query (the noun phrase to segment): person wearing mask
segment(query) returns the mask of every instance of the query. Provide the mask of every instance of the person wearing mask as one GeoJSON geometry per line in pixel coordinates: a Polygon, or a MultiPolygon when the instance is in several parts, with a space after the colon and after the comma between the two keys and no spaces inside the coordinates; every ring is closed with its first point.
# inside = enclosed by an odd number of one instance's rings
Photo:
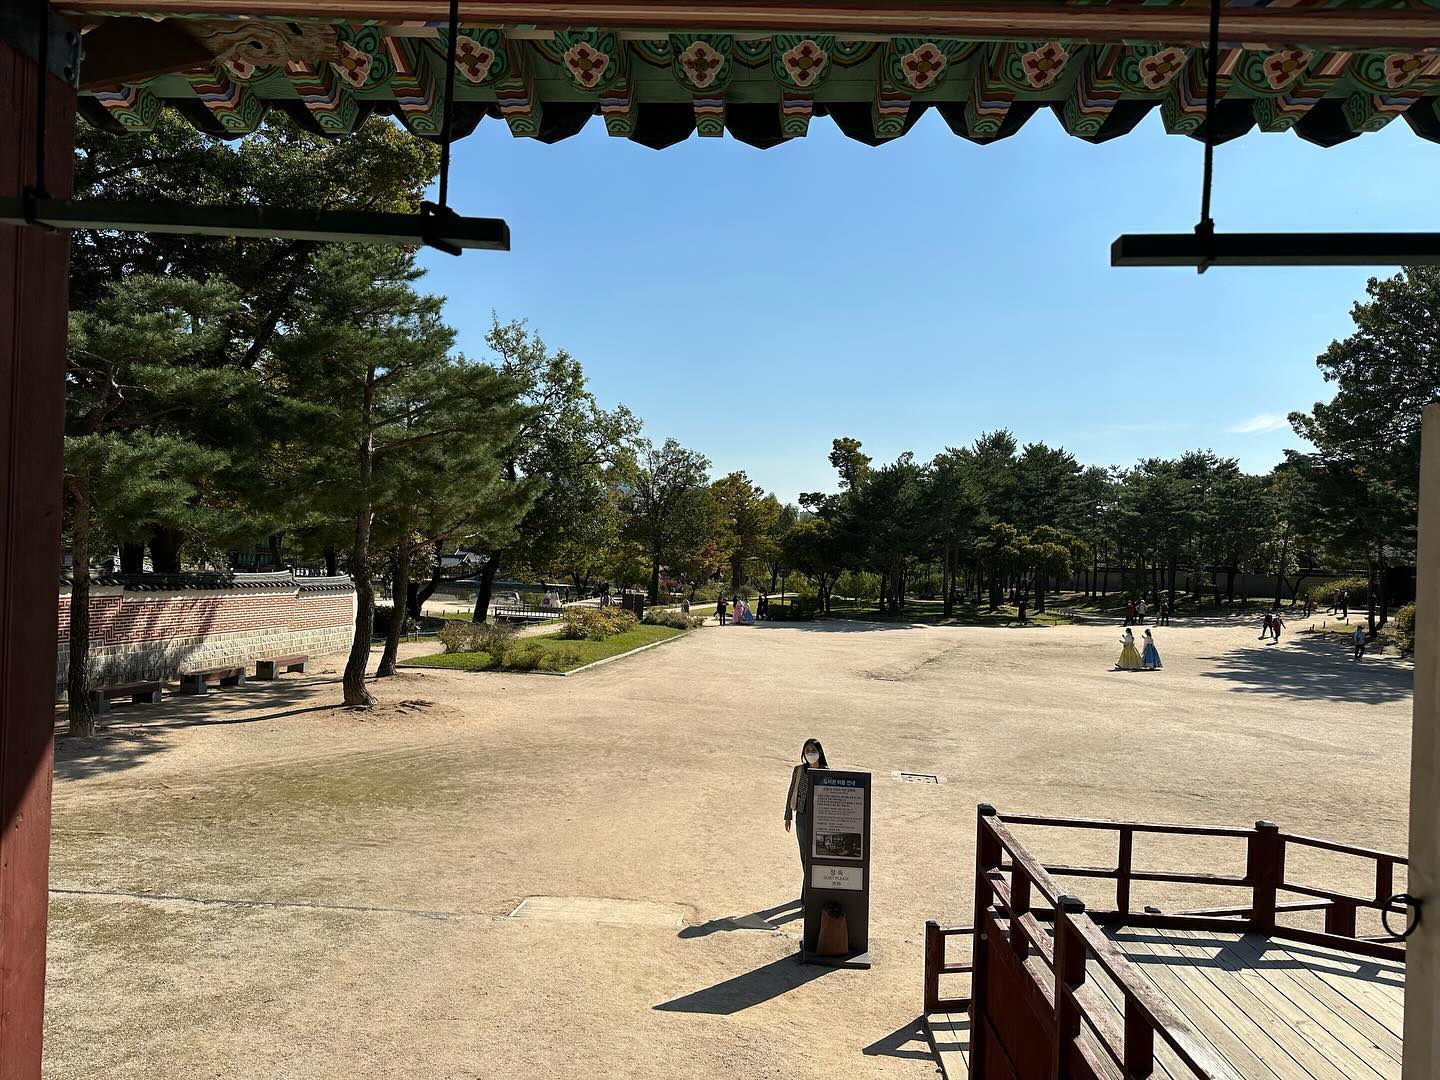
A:
{"type": "Polygon", "coordinates": [[[813,768],[828,769],[828,763],[822,746],[818,739],[808,737],[803,744],[800,762],[793,768],[786,803],[784,821],[786,831],[791,832],[793,819],[803,870],[806,856],[810,849],[812,831],[811,818],[811,779],[808,772],[813,768]]]}

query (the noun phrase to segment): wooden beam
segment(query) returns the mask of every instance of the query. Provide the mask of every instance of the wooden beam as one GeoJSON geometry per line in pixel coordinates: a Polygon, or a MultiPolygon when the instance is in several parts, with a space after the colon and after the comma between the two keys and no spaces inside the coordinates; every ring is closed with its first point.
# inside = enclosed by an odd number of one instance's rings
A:
{"type": "MultiPolygon", "coordinates": [[[[0,1080],[38,1080],[41,1074],[56,656],[53,629],[57,623],[60,540],[68,254],[68,235],[0,225],[0,1080]]],[[[0,44],[0,131],[0,197],[14,196],[34,181],[36,64],[8,44],[0,44]]],[[[59,78],[51,77],[47,86],[47,185],[56,194],[68,194],[72,169],[75,92],[59,78]]]]}
{"type": "MultiPolygon", "coordinates": [[[[1104,5],[1071,5],[1059,2],[978,3],[973,0],[875,0],[871,3],[801,0],[771,5],[749,0],[679,3],[648,0],[570,0],[566,2],[460,0],[460,17],[464,22],[548,29],[583,26],[637,29],[777,32],[787,30],[844,34],[939,34],[972,39],[1066,40],[1080,42],[1161,41],[1201,45],[1207,38],[1207,5],[1150,6],[1137,0],[1114,0],[1104,5]]],[[[1274,5],[1227,7],[1223,18],[1226,37],[1253,43],[1429,48],[1440,38],[1440,9],[1306,8],[1274,5]]],[[[122,11],[173,15],[269,16],[409,21],[445,19],[449,9],[445,0],[128,0],[63,0],[58,9],[75,15],[122,11]]]]}
{"type": "Polygon", "coordinates": [[[1403,1074],[1404,1080],[1428,1080],[1440,1073],[1440,768],[1440,601],[1440,439],[1440,403],[1425,407],[1422,423],[1414,685],[1410,789],[1408,890],[1424,903],[1419,925],[1407,941],[1403,1074]]]}
{"type": "Polygon", "coordinates": [[[159,21],[137,18],[104,19],[84,37],[84,56],[79,87],[84,91],[118,88],[122,83],[142,81],[157,76],[213,64],[212,55],[185,30],[181,22],[159,21]]]}
{"type": "Polygon", "coordinates": [[[1193,232],[1169,234],[1125,234],[1114,240],[1111,250],[1111,266],[1179,267],[1226,266],[1371,266],[1440,265],[1440,233],[1217,233],[1207,241],[1193,232]]]}
{"type": "MultiPolygon", "coordinates": [[[[84,228],[153,233],[289,239],[330,242],[420,245],[431,238],[422,215],[349,211],[296,210],[264,207],[217,207],[155,202],[133,203],[105,200],[41,200],[36,203],[36,221],[57,230],[84,228]]],[[[504,219],[462,217],[452,214],[435,219],[434,237],[459,248],[509,250],[509,229],[504,219]]],[[[24,207],[19,197],[0,197],[0,225],[25,224],[24,207]]]]}

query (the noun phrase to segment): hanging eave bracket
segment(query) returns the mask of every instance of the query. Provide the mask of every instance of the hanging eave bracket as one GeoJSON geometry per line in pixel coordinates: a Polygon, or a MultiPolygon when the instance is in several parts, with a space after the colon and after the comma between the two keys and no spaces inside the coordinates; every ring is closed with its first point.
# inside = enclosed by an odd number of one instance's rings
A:
{"type": "MultiPolygon", "coordinates": [[[[378,213],[340,210],[305,210],[263,207],[210,207],[171,203],[36,198],[33,202],[33,223],[57,229],[94,229],[127,232],[279,239],[416,246],[445,244],[462,249],[510,250],[510,229],[504,219],[463,217],[452,212],[421,214],[378,213]]],[[[29,220],[23,198],[0,198],[0,225],[25,225],[29,220]]]]}

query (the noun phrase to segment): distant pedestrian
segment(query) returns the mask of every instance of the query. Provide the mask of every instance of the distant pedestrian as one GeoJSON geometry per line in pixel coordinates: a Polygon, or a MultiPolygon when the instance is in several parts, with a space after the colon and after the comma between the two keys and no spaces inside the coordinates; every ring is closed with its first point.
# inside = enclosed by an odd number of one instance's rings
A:
{"type": "Polygon", "coordinates": [[[1159,614],[1159,625],[1168,627],[1170,624],[1170,605],[1168,601],[1162,601],[1159,614]]]}
{"type": "Polygon", "coordinates": [[[690,601],[688,595],[682,597],[681,606],[682,613],[688,615],[690,610],[690,601]]]}
{"type": "Polygon", "coordinates": [[[1349,597],[1348,590],[1342,590],[1340,594],[1340,603],[1342,610],[1342,617],[1348,622],[1348,617],[1349,597]]]}
{"type": "Polygon", "coordinates": [[[1269,636],[1272,622],[1272,615],[1267,611],[1264,616],[1262,631],[1258,639],[1262,640],[1269,636]]]}
{"type": "Polygon", "coordinates": [[[761,620],[768,618],[768,594],[762,593],[757,601],[756,610],[756,619],[761,620]]]}
{"type": "Polygon", "coordinates": [[[1143,598],[1136,603],[1136,615],[1140,624],[1144,625],[1148,607],[1143,598]]]}
{"type": "Polygon", "coordinates": [[[1354,653],[1353,660],[1358,661],[1364,656],[1366,647],[1366,640],[1364,627],[1357,625],[1352,639],[1353,643],[1354,653]]]}
{"type": "Polygon", "coordinates": [[[716,609],[719,625],[722,626],[726,625],[726,599],[722,596],[717,596],[716,609]]]}
{"type": "Polygon", "coordinates": [[[1280,614],[1276,613],[1271,620],[1271,629],[1274,641],[1279,641],[1282,628],[1286,625],[1280,614]]]}
{"type": "Polygon", "coordinates": [[[1147,628],[1143,635],[1144,643],[1142,653],[1142,667],[1146,670],[1159,670],[1162,666],[1160,656],[1154,643],[1151,631],[1147,628]]]}
{"type": "Polygon", "coordinates": [[[1307,592],[1303,597],[1303,617],[1309,617],[1312,612],[1312,601],[1311,594],[1307,592]]]}
{"type": "Polygon", "coordinates": [[[1131,600],[1127,599],[1125,604],[1124,613],[1124,626],[1128,627],[1132,625],[1136,616],[1136,604],[1131,600]]]}

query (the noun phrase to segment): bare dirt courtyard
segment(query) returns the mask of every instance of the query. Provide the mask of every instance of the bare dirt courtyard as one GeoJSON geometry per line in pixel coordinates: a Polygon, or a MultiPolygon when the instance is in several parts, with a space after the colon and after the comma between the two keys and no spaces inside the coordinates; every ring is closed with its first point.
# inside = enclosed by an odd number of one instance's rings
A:
{"type": "MultiPolygon", "coordinates": [[[[51,1079],[156,1078],[799,1077],[930,1077],[935,1069],[920,1027],[923,921],[969,923],[975,804],[987,800],[1004,811],[1241,824],[1268,817],[1291,831],[1405,850],[1411,668],[1387,656],[1352,664],[1343,639],[1293,636],[1278,646],[1257,643],[1254,623],[1214,622],[1156,630],[1166,669],[1152,674],[1113,672],[1119,627],[1098,625],[1015,630],[840,623],[707,629],[575,677],[415,671],[375,684],[384,705],[368,714],[339,710],[336,660],[308,675],[115,712],[108,735],[59,742],[55,789],[46,1069],[51,1079]],[[798,966],[797,842],[781,825],[790,766],[806,736],[821,737],[833,766],[874,772],[872,971],[798,966]],[[939,774],[944,784],[902,783],[896,772],[939,774]]],[[[1083,864],[1111,858],[1082,839],[1047,856],[1083,864]]],[[[1188,855],[1136,843],[1136,863],[1173,868],[1188,855]]],[[[1166,902],[1164,891],[1138,892],[1137,903],[1166,902]]]]}

